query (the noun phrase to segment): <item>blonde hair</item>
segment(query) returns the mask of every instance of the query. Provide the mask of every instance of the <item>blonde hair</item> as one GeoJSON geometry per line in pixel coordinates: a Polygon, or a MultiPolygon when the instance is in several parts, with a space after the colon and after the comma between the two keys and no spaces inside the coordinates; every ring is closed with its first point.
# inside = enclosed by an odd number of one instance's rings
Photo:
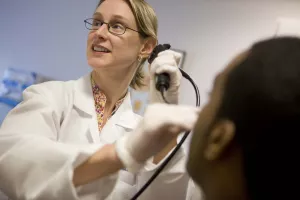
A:
{"type": "MultiPolygon", "coordinates": [[[[157,17],[154,10],[146,1],[142,0],[124,0],[129,6],[131,9],[135,18],[137,24],[138,30],[140,33],[142,38],[146,38],[150,37],[156,40],[157,42],[158,22],[157,17]]],[[[145,76],[143,71],[143,67],[148,58],[149,57],[143,57],[140,61],[138,65],[137,70],[130,84],[130,87],[135,88],[140,87],[144,85],[143,80],[145,76]]],[[[105,0],[100,0],[97,7],[98,8],[105,0]]]]}

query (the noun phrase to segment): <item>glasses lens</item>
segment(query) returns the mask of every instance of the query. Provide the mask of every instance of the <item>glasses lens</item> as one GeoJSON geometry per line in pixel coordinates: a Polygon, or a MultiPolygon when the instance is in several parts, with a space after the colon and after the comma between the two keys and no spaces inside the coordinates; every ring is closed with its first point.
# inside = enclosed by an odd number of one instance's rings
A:
{"type": "Polygon", "coordinates": [[[124,34],[126,29],[125,26],[119,23],[114,24],[110,25],[110,30],[108,30],[112,33],[119,35],[124,34]]]}
{"type": "Polygon", "coordinates": [[[99,21],[94,19],[89,19],[85,20],[85,25],[87,29],[92,30],[97,30],[102,24],[103,23],[99,21]]]}

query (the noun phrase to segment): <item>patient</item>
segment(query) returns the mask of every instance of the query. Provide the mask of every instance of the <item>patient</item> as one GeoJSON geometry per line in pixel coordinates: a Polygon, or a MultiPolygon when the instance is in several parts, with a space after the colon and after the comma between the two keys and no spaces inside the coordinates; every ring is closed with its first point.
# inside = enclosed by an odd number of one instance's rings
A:
{"type": "Polygon", "coordinates": [[[250,49],[237,56],[228,66],[225,70],[216,77],[213,90],[209,102],[201,113],[194,131],[187,167],[189,173],[193,179],[202,189],[207,200],[252,200],[295,199],[299,198],[298,184],[300,171],[299,157],[300,115],[300,39],[289,37],[281,37],[258,42],[250,49]]]}

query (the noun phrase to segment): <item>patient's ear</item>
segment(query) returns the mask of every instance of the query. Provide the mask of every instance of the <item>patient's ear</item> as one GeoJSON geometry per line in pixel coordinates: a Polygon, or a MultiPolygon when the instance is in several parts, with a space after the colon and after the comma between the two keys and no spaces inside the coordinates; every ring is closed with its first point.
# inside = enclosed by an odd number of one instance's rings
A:
{"type": "Polygon", "coordinates": [[[221,157],[222,153],[224,153],[229,146],[233,139],[235,134],[235,126],[233,122],[229,120],[222,120],[218,122],[217,122],[208,136],[207,141],[206,149],[204,151],[204,157],[208,160],[212,161],[217,159],[221,157]]]}

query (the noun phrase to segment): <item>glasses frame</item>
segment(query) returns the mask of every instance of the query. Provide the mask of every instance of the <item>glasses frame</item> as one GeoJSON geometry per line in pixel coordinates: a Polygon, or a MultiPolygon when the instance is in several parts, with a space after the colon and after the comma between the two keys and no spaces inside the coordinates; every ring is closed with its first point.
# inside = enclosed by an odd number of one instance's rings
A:
{"type": "Polygon", "coordinates": [[[89,30],[97,30],[104,24],[106,24],[108,28],[108,30],[111,34],[116,35],[121,35],[125,34],[126,30],[128,29],[136,32],[142,35],[144,34],[136,30],[129,27],[123,25],[123,24],[121,25],[125,27],[123,28],[125,28],[123,33],[120,34],[116,33],[110,31],[111,25],[109,23],[93,18],[88,18],[84,20],[85,24],[85,27],[89,30]],[[97,21],[101,23],[101,26],[98,27],[93,29],[94,28],[88,28],[87,24],[91,25],[92,27],[92,24],[87,20],[90,20],[97,21]]]}

